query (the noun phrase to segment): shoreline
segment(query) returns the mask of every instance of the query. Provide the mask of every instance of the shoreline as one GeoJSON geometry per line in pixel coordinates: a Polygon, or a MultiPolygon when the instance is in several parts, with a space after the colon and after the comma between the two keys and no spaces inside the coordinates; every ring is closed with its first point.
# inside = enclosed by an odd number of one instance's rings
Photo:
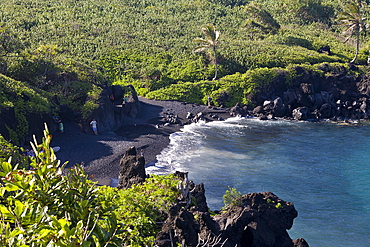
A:
{"type": "Polygon", "coordinates": [[[98,185],[112,185],[118,178],[120,167],[119,163],[126,150],[132,146],[135,146],[137,150],[143,149],[146,165],[156,163],[156,157],[171,143],[169,138],[172,133],[181,131],[184,125],[189,124],[186,117],[189,112],[195,115],[202,111],[205,121],[217,121],[218,118],[225,119],[231,117],[228,108],[210,107],[203,105],[173,101],[164,101],[150,100],[139,96],[141,111],[136,118],[126,118],[123,126],[116,131],[100,133],[97,135],[83,133],[77,124],[73,122],[65,122],[65,133],[54,133],[51,146],[59,146],[61,149],[56,154],[61,163],[68,161],[66,168],[70,168],[77,164],[83,164],[86,172],[91,180],[98,182],[98,185]],[[177,114],[178,124],[166,124],[165,116],[172,116],[177,114]]]}

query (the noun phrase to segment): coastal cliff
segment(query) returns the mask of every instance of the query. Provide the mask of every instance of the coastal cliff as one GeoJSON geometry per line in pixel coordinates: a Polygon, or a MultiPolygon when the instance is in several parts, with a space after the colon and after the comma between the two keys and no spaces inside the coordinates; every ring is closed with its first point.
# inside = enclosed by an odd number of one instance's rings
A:
{"type": "MultiPolygon", "coordinates": [[[[232,115],[251,115],[259,118],[263,120],[272,119],[276,117],[283,117],[288,119],[301,120],[318,120],[322,119],[343,120],[347,120],[368,119],[370,114],[370,82],[368,74],[360,76],[348,76],[345,68],[340,69],[333,71],[328,70],[328,66],[322,64],[319,70],[327,72],[324,76],[307,70],[303,67],[299,66],[295,67],[295,74],[297,75],[291,82],[287,83],[287,74],[282,73],[274,79],[272,83],[256,89],[257,93],[249,95],[252,104],[245,106],[238,104],[231,109],[232,115]]],[[[355,65],[351,65],[350,69],[354,71],[359,70],[355,65]]]]}

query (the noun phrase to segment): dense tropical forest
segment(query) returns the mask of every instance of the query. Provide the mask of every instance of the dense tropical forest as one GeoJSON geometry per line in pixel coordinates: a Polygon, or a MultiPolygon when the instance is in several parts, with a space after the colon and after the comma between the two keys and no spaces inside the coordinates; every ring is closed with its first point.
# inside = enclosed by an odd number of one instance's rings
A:
{"type": "MultiPolygon", "coordinates": [[[[58,116],[58,107],[52,99],[56,94],[59,102],[80,113],[81,118],[86,118],[98,105],[99,94],[106,87],[116,84],[123,85],[132,84],[140,96],[160,100],[177,100],[205,104],[209,94],[215,105],[233,106],[237,103],[250,104],[248,95],[257,92],[259,86],[269,84],[279,73],[284,73],[289,84],[289,78],[294,78],[294,67],[299,66],[316,73],[334,73],[339,68],[347,68],[346,73],[368,73],[367,60],[369,54],[369,44],[366,40],[367,1],[347,0],[180,0],[5,0],[0,4],[0,113],[12,110],[17,118],[14,127],[7,127],[11,140],[16,144],[28,130],[27,113],[50,113],[58,116]],[[356,63],[360,69],[356,72],[348,69],[348,62],[356,63]],[[322,63],[328,64],[325,70],[319,70],[322,63]]],[[[1,151],[0,224],[2,228],[0,239],[1,246],[119,246],[122,242],[128,246],[150,246],[157,230],[155,222],[177,194],[172,178],[154,177],[145,184],[128,191],[117,192],[110,188],[97,188],[86,177],[81,167],[72,168],[66,177],[59,174],[60,165],[49,147],[50,138],[46,130],[42,144],[34,143],[34,149],[39,151],[38,155],[30,160],[17,153],[17,148],[1,138],[1,151]],[[164,189],[157,192],[157,200],[147,205],[154,187],[164,189]],[[149,197],[133,198],[134,193],[140,193],[149,197]],[[155,186],[156,182],[167,186],[155,186]],[[114,205],[128,205],[119,208],[114,205]]]]}
{"type": "MultiPolygon", "coordinates": [[[[133,84],[139,94],[150,98],[162,100],[172,99],[200,103],[206,103],[207,95],[211,95],[216,105],[234,106],[236,102],[249,103],[246,94],[254,91],[256,84],[267,83],[281,70],[290,71],[292,67],[302,64],[314,70],[316,65],[322,63],[330,63],[335,69],[336,63],[346,63],[352,60],[356,49],[356,30],[342,34],[349,27],[338,25],[341,12],[345,11],[346,1],[332,0],[286,0],[279,2],[264,0],[251,1],[243,0],[199,0],[195,1],[147,0],[128,1],[122,0],[103,1],[91,0],[69,1],[36,1],[26,0],[22,1],[6,1],[0,7],[0,40],[2,86],[11,91],[4,81],[15,80],[46,99],[57,93],[61,102],[79,111],[91,111],[101,89],[110,84],[133,84]],[[198,38],[208,41],[213,37],[208,35],[210,31],[218,33],[217,40],[209,46],[195,52],[200,45],[198,38]],[[319,49],[325,47],[330,47],[330,53],[320,53],[319,49]],[[208,25],[214,29],[208,30],[201,30],[208,25]],[[218,74],[214,79],[216,67],[218,74]],[[226,100],[218,100],[226,96],[226,100]],[[345,43],[347,37],[352,37],[345,43]]],[[[356,63],[365,64],[369,54],[367,42],[361,42],[356,63]]],[[[2,94],[2,106],[15,104],[12,99],[5,99],[6,95],[2,94]]],[[[361,13],[365,16],[365,4],[361,7],[361,13]]]]}

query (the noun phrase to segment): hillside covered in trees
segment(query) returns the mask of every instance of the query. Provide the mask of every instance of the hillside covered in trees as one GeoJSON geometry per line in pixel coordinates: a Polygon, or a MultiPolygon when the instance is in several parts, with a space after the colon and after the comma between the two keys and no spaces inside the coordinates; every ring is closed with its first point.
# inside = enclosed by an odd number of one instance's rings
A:
{"type": "MultiPolygon", "coordinates": [[[[330,73],[351,61],[356,52],[356,40],[360,40],[355,63],[365,66],[368,54],[368,44],[362,38],[362,29],[346,25],[356,23],[356,10],[361,18],[367,16],[365,2],[353,1],[355,21],[342,13],[352,12],[348,7],[348,2],[336,0],[284,0],[279,2],[267,0],[190,0],[129,0],[87,0],[71,1],[67,0],[39,1],[26,0],[22,1],[5,1],[0,7],[0,66],[1,80],[0,105],[2,112],[10,111],[19,117],[19,123],[8,124],[3,130],[9,139],[18,140],[27,132],[27,121],[23,116],[31,112],[47,112],[57,116],[59,110],[55,103],[55,94],[59,104],[68,106],[85,118],[97,107],[97,100],[102,89],[113,84],[127,85],[132,84],[140,95],[157,100],[177,100],[198,103],[206,103],[209,94],[215,105],[233,106],[237,103],[250,104],[250,96],[257,92],[259,86],[269,84],[277,75],[284,73],[287,83],[295,76],[294,67],[298,65],[303,66],[308,70],[317,70],[322,63],[330,64],[329,69],[320,73],[330,73]],[[54,101],[49,100],[54,96],[54,101]]],[[[366,66],[361,69],[355,73],[366,73],[366,66]]]]}

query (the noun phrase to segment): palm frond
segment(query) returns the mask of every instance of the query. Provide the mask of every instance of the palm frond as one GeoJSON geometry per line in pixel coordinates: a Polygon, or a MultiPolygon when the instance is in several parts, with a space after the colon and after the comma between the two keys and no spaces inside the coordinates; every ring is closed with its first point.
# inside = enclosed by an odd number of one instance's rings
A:
{"type": "Polygon", "coordinates": [[[194,48],[193,52],[198,53],[198,52],[202,52],[210,48],[210,46],[205,45],[201,45],[199,46],[195,48],[194,48]]]}

